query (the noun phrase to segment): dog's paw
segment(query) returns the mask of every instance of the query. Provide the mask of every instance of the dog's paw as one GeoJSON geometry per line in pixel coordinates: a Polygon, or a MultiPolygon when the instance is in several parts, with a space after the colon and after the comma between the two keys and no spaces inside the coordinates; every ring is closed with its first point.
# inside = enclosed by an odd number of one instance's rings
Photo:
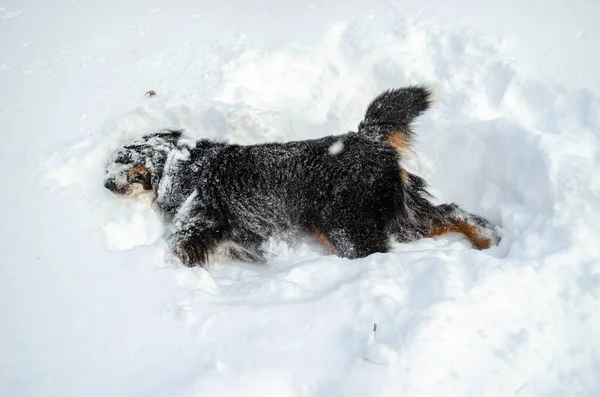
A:
{"type": "Polygon", "coordinates": [[[471,214],[469,217],[468,222],[474,230],[472,231],[470,239],[479,249],[486,249],[499,244],[501,240],[500,232],[500,228],[482,217],[471,214]]]}
{"type": "Polygon", "coordinates": [[[205,248],[202,245],[191,239],[182,239],[175,236],[168,239],[167,243],[173,256],[175,256],[185,267],[203,266],[207,263],[208,255],[205,248]]]}

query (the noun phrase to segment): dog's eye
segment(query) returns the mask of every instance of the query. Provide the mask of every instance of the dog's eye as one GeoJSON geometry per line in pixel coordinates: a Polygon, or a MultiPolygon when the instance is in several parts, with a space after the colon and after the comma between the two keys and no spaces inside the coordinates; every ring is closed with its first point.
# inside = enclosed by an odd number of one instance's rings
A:
{"type": "Polygon", "coordinates": [[[118,156],[117,157],[115,160],[116,163],[121,164],[128,164],[132,163],[132,160],[131,155],[127,154],[122,154],[118,156]]]}

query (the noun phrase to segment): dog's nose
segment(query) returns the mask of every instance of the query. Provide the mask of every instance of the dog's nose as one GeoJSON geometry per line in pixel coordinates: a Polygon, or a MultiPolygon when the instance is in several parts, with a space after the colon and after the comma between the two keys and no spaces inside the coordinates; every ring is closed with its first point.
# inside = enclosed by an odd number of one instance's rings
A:
{"type": "Polygon", "coordinates": [[[115,183],[115,182],[110,179],[107,179],[104,184],[105,188],[111,191],[116,191],[117,187],[115,183]]]}

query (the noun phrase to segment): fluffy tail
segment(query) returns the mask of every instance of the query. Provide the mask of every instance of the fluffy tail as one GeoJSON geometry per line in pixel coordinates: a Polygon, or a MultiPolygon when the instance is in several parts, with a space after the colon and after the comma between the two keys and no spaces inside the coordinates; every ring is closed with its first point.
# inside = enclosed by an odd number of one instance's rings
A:
{"type": "Polygon", "coordinates": [[[410,147],[413,134],[411,128],[411,124],[415,118],[428,109],[436,99],[434,89],[423,86],[410,86],[408,87],[390,90],[384,92],[374,99],[367,109],[364,120],[359,124],[358,131],[361,134],[369,134],[372,138],[384,141],[400,151],[410,147]]]}

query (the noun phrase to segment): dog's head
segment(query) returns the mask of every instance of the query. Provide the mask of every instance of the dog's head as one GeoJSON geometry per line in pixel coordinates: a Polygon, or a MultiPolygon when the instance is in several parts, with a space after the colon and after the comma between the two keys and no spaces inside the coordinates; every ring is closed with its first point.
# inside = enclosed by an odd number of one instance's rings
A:
{"type": "Polygon", "coordinates": [[[116,194],[124,196],[134,196],[139,194],[152,191],[160,178],[166,157],[169,151],[174,148],[177,142],[182,135],[181,131],[169,130],[146,135],[117,150],[108,163],[104,185],[107,189],[116,194]]]}

